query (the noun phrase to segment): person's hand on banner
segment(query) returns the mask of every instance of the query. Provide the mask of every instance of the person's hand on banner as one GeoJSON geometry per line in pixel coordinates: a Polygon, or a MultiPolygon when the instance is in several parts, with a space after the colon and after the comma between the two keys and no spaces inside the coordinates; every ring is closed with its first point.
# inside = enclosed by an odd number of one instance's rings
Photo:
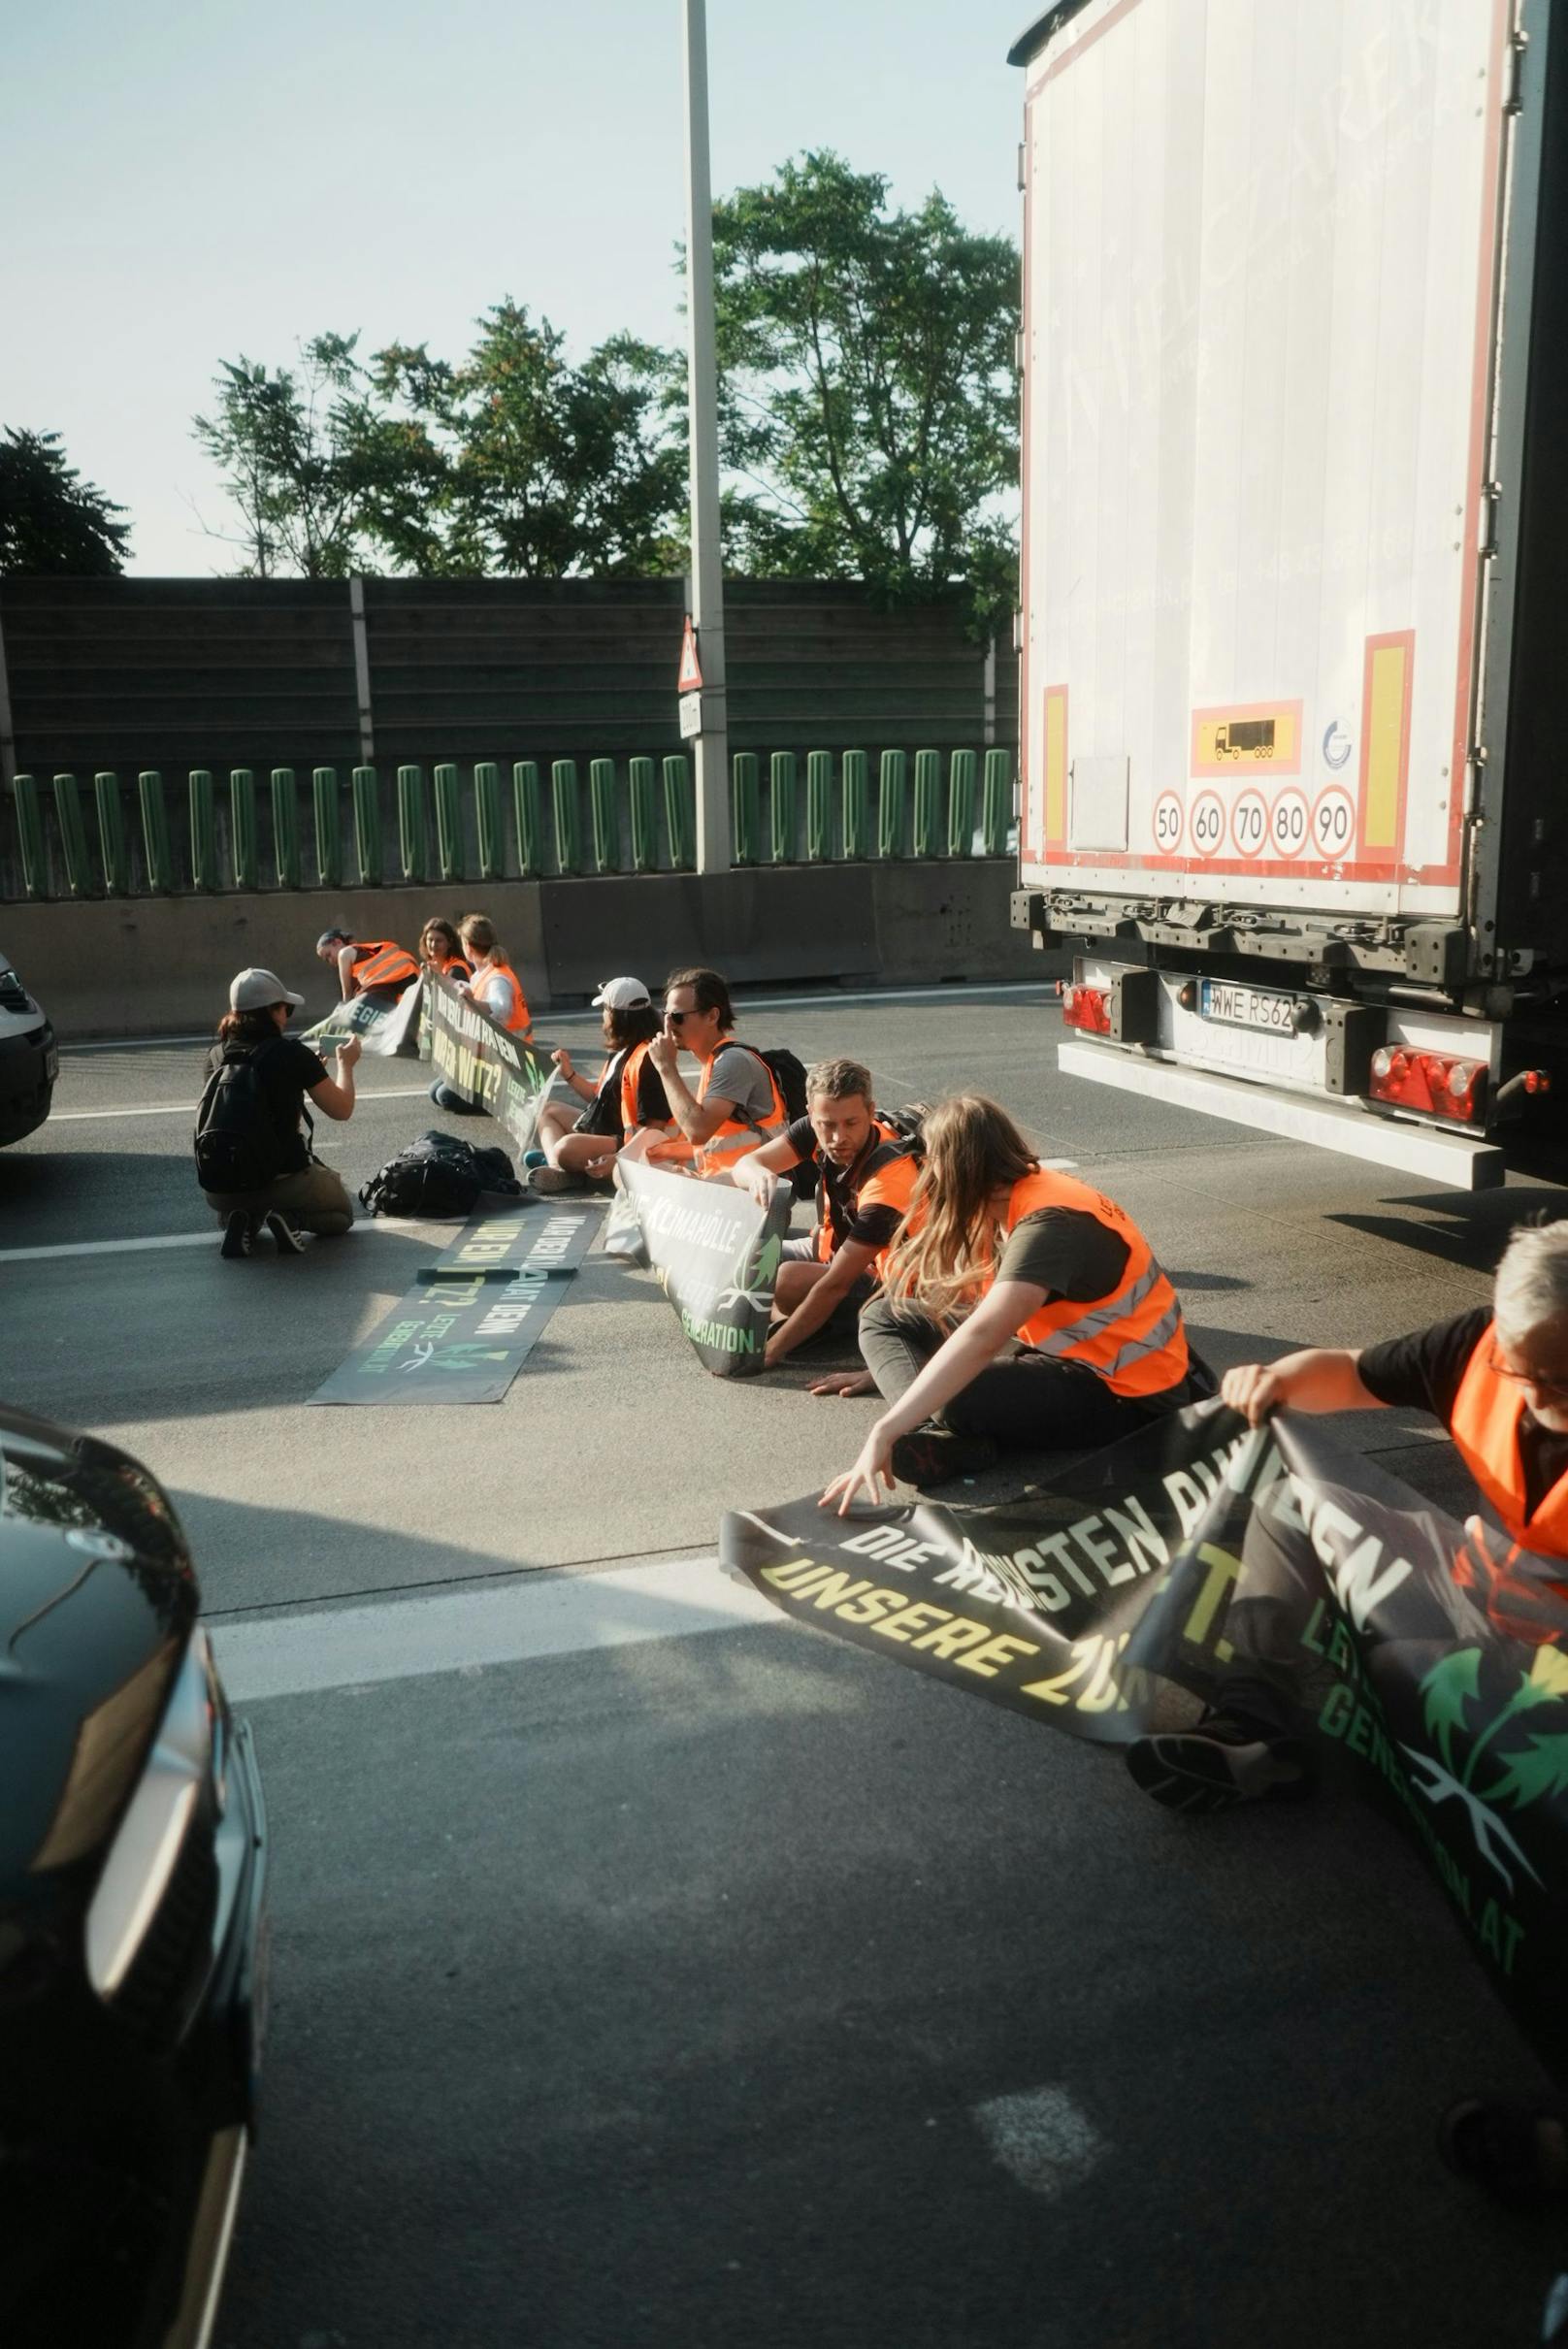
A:
{"type": "Polygon", "coordinates": [[[836,1515],[846,1516],[856,1500],[864,1497],[876,1506],[887,1497],[878,1487],[880,1483],[891,1492],[896,1481],[892,1469],[893,1436],[879,1419],[871,1428],[852,1468],[830,1483],[817,1505],[823,1509],[836,1505],[836,1515]]]}
{"type": "Polygon", "coordinates": [[[874,1382],[869,1371],[863,1369],[856,1371],[839,1371],[820,1376],[810,1382],[808,1390],[812,1395],[845,1397],[858,1396],[875,1391],[874,1382]]]}
{"type": "Polygon", "coordinates": [[[1314,1414],[1381,1407],[1380,1400],[1363,1386],[1357,1373],[1358,1350],[1306,1349],[1284,1356],[1272,1364],[1244,1364],[1225,1373],[1221,1385],[1222,1399],[1256,1427],[1275,1410],[1288,1408],[1314,1414]]]}
{"type": "Polygon", "coordinates": [[[777,1191],[780,1178],[775,1173],[759,1163],[759,1154],[754,1152],[734,1162],[729,1169],[730,1177],[735,1188],[744,1190],[764,1211],[769,1206],[777,1191]]]}

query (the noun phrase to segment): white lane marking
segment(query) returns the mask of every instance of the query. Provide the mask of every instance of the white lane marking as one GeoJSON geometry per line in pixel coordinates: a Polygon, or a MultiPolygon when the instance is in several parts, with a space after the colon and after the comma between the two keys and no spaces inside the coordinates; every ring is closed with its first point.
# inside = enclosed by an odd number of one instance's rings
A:
{"type": "MultiPolygon", "coordinates": [[[[71,1122],[168,1115],[194,1115],[200,1104],[189,1102],[150,1106],[124,1107],[89,1112],[60,1112],[52,1114],[48,1122],[50,1126],[71,1122]]],[[[429,1093],[428,1084],[410,1088],[366,1090],[357,1094],[357,1101],[368,1104],[379,1100],[421,1097],[429,1093]]]]}
{"type": "Polygon", "coordinates": [[[222,1677],[233,1701],[245,1702],[678,1638],[789,1619],[748,1586],[725,1576],[714,1558],[693,1558],[575,1576],[525,1573],[499,1586],[333,1610],[311,1610],[250,1622],[209,1625],[222,1677]]]}
{"type": "MultiPolygon", "coordinates": [[[[213,1245],[222,1235],[216,1223],[205,1231],[113,1240],[38,1246],[0,1251],[0,1263],[91,1256],[114,1253],[133,1253],[213,1245]]],[[[450,1219],[438,1225],[428,1219],[366,1218],[355,1224],[356,1233],[364,1235],[394,1231],[414,1233],[444,1244],[451,1231],[458,1228],[461,1219],[450,1219]]]]}
{"type": "Polygon", "coordinates": [[[973,2115],[995,2159],[1026,2191],[1052,2200],[1095,2169],[1108,2151],[1107,2144],[1062,2085],[1050,2085],[999,2097],[975,2106],[973,2115]]]}

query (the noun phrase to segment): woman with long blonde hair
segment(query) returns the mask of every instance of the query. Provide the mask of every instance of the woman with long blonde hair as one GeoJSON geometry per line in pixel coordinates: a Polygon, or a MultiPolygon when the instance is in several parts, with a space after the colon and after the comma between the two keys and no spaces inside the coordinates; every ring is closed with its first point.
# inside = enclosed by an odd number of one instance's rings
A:
{"type": "Polygon", "coordinates": [[[903,1224],[883,1265],[883,1291],[860,1317],[861,1349],[873,1383],[888,1403],[851,1469],[829,1484],[822,1501],[845,1511],[858,1496],[879,1501],[897,1477],[925,1487],[993,1465],[999,1446],[1096,1447],[1213,1390],[1212,1378],[1190,1354],[1176,1293],[1133,1222],[1114,1201],[1040,1161],[1005,1109],[983,1095],[947,1099],[929,1114],[924,1126],[925,1164],[903,1224]]]}

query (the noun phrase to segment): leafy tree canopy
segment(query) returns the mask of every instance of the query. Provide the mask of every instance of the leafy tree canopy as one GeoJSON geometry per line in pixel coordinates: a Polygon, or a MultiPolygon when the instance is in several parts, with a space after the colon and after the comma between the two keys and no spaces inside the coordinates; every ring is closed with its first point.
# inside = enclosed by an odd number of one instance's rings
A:
{"type": "Polygon", "coordinates": [[[102,577],[120,573],[129,547],[130,526],[118,518],[126,510],[82,478],[67,461],[59,434],[8,429],[0,436],[0,575],[36,574],[102,577]]]}
{"type": "Polygon", "coordinates": [[[730,523],[735,568],[791,576],[860,576],[898,602],[959,582],[968,590],[977,622],[1011,608],[1016,574],[1011,521],[1018,473],[1017,395],[1012,371],[1019,286],[1018,252],[1007,238],[969,235],[937,191],[914,212],[889,209],[886,177],[854,172],[839,155],[821,150],[786,163],[767,184],[740,189],[715,206],[715,277],[723,452],[731,475],[730,523]]]}

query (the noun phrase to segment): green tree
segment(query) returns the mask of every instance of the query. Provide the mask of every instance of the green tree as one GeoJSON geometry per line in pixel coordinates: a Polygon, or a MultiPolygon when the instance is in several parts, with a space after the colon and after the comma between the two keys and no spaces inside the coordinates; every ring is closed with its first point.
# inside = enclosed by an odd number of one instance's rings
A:
{"type": "Polygon", "coordinates": [[[786,163],[768,183],[738,190],[714,206],[715,284],[730,559],[737,569],[800,576],[863,578],[893,601],[908,601],[956,583],[967,590],[976,625],[990,625],[1014,600],[1016,569],[1012,521],[1018,479],[1017,394],[1012,372],[1019,295],[1019,253],[1007,238],[969,235],[938,191],[913,212],[889,209],[886,177],[855,173],[840,156],[822,150],[786,163]]]}
{"type": "Polygon", "coordinates": [[[212,413],[193,419],[193,434],[219,469],[240,528],[211,533],[243,550],[242,576],[267,577],[279,572],[325,578],[347,576],[362,566],[376,458],[388,455],[374,440],[364,371],[354,355],[358,337],[323,334],[302,344],[300,368],[274,371],[243,356],[220,366],[212,413]]]}
{"type": "Polygon", "coordinates": [[[125,512],[68,464],[59,434],[6,429],[0,440],[0,575],[36,574],[104,577],[120,573],[129,545],[130,526],[117,518],[125,512]]]}
{"type": "MultiPolygon", "coordinates": [[[[394,346],[376,355],[374,381],[385,413],[396,412],[423,434],[444,471],[432,542],[418,549],[412,567],[459,576],[494,572],[529,577],[658,573],[684,567],[685,455],[669,396],[675,364],[670,355],[630,336],[616,336],[575,367],[566,358],[563,334],[508,298],[484,313],[470,356],[456,368],[430,357],[426,346],[394,346]]],[[[382,526],[382,540],[392,558],[408,560],[412,551],[382,526]]]]}

